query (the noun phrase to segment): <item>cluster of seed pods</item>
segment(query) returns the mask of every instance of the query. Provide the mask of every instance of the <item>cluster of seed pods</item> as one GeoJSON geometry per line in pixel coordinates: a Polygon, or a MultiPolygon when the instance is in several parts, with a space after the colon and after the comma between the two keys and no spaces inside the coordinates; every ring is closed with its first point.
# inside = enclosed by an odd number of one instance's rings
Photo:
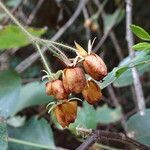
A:
{"type": "Polygon", "coordinates": [[[63,71],[62,78],[47,82],[46,85],[46,91],[47,95],[52,96],[53,96],[59,101],[63,100],[63,103],[58,104],[54,109],[54,113],[58,122],[63,128],[68,126],[71,123],[75,121],[77,114],[77,101],[68,101],[68,98],[71,93],[76,94],[82,93],[84,99],[91,105],[101,100],[102,96],[101,90],[97,84],[94,80],[98,81],[102,80],[107,74],[107,68],[104,62],[103,61],[97,54],[93,53],[87,54],[89,53],[84,53],[86,54],[82,55],[84,59],[83,60],[80,66],[74,65],[76,66],[69,67],[64,69],[63,71]],[[85,75],[86,73],[90,75],[93,79],[87,80],[85,75]]]}

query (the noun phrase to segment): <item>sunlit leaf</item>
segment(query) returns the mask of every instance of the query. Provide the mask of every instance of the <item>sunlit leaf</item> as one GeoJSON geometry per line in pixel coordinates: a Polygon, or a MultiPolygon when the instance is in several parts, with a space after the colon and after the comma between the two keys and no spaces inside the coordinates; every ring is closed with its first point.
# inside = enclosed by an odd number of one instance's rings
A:
{"type": "Polygon", "coordinates": [[[138,50],[150,50],[150,43],[146,42],[141,42],[143,43],[139,43],[133,46],[133,49],[138,50]]]}
{"type": "Polygon", "coordinates": [[[147,40],[150,41],[150,36],[148,32],[147,32],[142,28],[136,25],[131,25],[130,27],[133,33],[138,37],[143,40],[147,40]]]}
{"type": "MultiPolygon", "coordinates": [[[[3,50],[13,48],[17,48],[25,46],[31,43],[31,41],[26,34],[21,31],[20,28],[14,25],[9,25],[7,26],[3,27],[5,28],[0,29],[0,50],[3,50]]],[[[37,36],[39,36],[45,33],[47,31],[43,28],[44,29],[37,29],[29,27],[28,29],[27,27],[27,31],[29,31],[32,35],[37,36]]]]}

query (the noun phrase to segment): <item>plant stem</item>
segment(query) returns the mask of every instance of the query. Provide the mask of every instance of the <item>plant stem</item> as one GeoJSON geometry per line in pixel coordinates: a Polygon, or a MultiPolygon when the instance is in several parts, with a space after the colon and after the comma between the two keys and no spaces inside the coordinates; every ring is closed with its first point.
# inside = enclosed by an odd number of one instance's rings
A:
{"type": "MultiPolygon", "coordinates": [[[[135,52],[132,48],[133,44],[134,46],[133,35],[130,29],[130,25],[132,24],[132,0],[126,0],[126,37],[128,45],[129,54],[131,59],[133,59],[135,56],[135,52]]],[[[141,115],[144,115],[145,107],[146,107],[145,104],[144,96],[141,83],[140,80],[139,74],[136,68],[134,67],[133,66],[132,71],[133,81],[135,90],[136,98],[137,103],[139,111],[141,115]]]]}
{"type": "Polygon", "coordinates": [[[92,16],[93,21],[94,20],[97,20],[99,16],[103,10],[103,9],[107,3],[108,1],[109,0],[105,0],[99,8],[95,15],[92,16]]]}
{"type": "Polygon", "coordinates": [[[53,41],[42,39],[38,39],[41,41],[45,43],[51,43],[51,44],[59,46],[65,48],[69,50],[71,50],[75,52],[76,52],[78,51],[74,48],[64,44],[53,41]]]}
{"type": "Polygon", "coordinates": [[[7,14],[14,22],[15,24],[19,26],[19,27],[23,32],[29,36],[29,38],[36,41],[37,39],[38,42],[42,41],[46,43],[49,43],[57,45],[63,47],[67,49],[69,49],[75,52],[76,52],[76,49],[69,46],[65,45],[61,43],[56,42],[43,39],[38,38],[40,39],[36,38],[29,33],[17,19],[12,15],[2,2],[0,2],[0,6],[7,14]]]}
{"type": "Polygon", "coordinates": [[[35,45],[42,59],[44,66],[45,64],[45,69],[46,69],[49,75],[51,75],[51,71],[46,60],[46,59],[43,54],[38,44],[36,42],[35,45]]]}
{"type": "Polygon", "coordinates": [[[30,34],[23,26],[9,11],[2,2],[0,2],[0,6],[8,15],[14,22],[22,31],[23,32],[28,36],[31,41],[32,39],[32,44],[36,44],[35,45],[41,57],[46,69],[49,74],[50,75],[51,75],[51,71],[46,60],[46,59],[41,51],[41,50],[38,44],[37,45],[38,40],[39,39],[35,37],[30,34]]]}
{"type": "Polygon", "coordinates": [[[35,38],[24,28],[21,24],[9,11],[2,2],[0,2],[0,6],[7,14],[14,22],[17,26],[18,25],[19,28],[27,35],[28,35],[28,37],[32,40],[35,38]]]}
{"type": "Polygon", "coordinates": [[[40,148],[45,149],[49,149],[50,150],[51,149],[50,146],[46,146],[41,144],[38,144],[26,141],[16,139],[8,137],[8,141],[12,143],[15,143],[29,146],[40,148]]]}

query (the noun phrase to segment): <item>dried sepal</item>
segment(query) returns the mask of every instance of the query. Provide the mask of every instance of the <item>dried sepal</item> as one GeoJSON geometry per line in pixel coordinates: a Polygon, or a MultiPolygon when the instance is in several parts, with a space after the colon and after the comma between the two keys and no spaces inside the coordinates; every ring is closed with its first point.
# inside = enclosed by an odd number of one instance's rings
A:
{"type": "Polygon", "coordinates": [[[50,81],[56,80],[60,78],[62,76],[62,72],[64,71],[60,70],[55,73],[53,73],[49,74],[46,70],[42,70],[42,72],[46,73],[46,75],[42,76],[42,81],[46,79],[46,78],[50,81]]]}
{"type": "Polygon", "coordinates": [[[85,57],[83,56],[87,56],[87,54],[86,50],[85,50],[76,42],[74,42],[78,53],[80,54],[78,55],[85,57]]]}
{"type": "Polygon", "coordinates": [[[97,83],[92,80],[88,80],[87,83],[87,84],[82,92],[82,94],[85,100],[90,104],[94,104],[99,101],[100,101],[102,97],[102,93],[100,88],[97,84],[97,83]]]}
{"type": "Polygon", "coordinates": [[[69,102],[67,101],[63,103],[58,105],[54,108],[54,113],[59,124],[64,128],[69,126],[69,124],[74,122],[76,118],[77,114],[77,103],[78,102],[74,101],[69,102]]]}

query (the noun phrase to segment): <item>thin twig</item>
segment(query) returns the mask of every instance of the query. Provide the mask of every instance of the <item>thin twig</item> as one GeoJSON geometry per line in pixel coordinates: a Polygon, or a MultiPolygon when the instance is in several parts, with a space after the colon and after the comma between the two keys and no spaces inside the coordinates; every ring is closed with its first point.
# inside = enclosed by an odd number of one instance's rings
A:
{"type": "Polygon", "coordinates": [[[108,31],[107,29],[107,31],[103,36],[96,46],[93,51],[96,53],[100,48],[103,44],[109,35],[114,25],[114,22],[109,29],[108,31]]]}
{"type": "Polygon", "coordinates": [[[89,0],[80,0],[80,1],[76,10],[72,16],[66,23],[66,24],[61,27],[57,33],[53,36],[53,40],[51,41],[55,41],[60,38],[60,37],[68,28],[69,27],[70,27],[80,14],[83,8],[87,2],[89,0]]]}
{"type": "Polygon", "coordinates": [[[31,24],[31,23],[33,20],[36,14],[40,8],[44,1],[45,0],[39,0],[37,3],[37,4],[29,16],[27,22],[26,23],[27,25],[31,24]]]}
{"type": "Polygon", "coordinates": [[[32,44],[35,45],[36,49],[37,47],[37,51],[41,57],[46,70],[49,75],[51,75],[51,71],[49,67],[48,62],[47,63],[46,58],[42,52],[40,46],[38,45],[38,41],[36,41],[37,39],[25,29],[25,27],[16,19],[6,7],[2,2],[0,2],[0,6],[5,12],[12,20],[21,30],[21,31],[27,35],[29,39],[30,41],[31,39],[32,44]]]}
{"type": "MultiPolygon", "coordinates": [[[[106,142],[104,143],[109,142],[114,142],[119,144],[121,143],[130,148],[130,149],[132,148],[140,150],[150,150],[150,148],[141,143],[139,143],[139,142],[132,139],[121,133],[109,132],[110,131],[99,130],[95,130],[85,141],[85,142],[78,147],[77,150],[87,150],[92,144],[96,142],[101,143],[106,142]]],[[[91,133],[91,130],[90,131],[91,133]]]]}
{"type": "MultiPolygon", "coordinates": [[[[135,56],[135,52],[132,48],[133,44],[134,46],[133,35],[130,29],[130,25],[132,24],[132,0],[126,0],[126,38],[128,46],[129,54],[131,59],[133,59],[135,56]]],[[[133,81],[135,90],[136,98],[139,111],[142,116],[144,113],[145,107],[145,103],[144,96],[141,83],[140,80],[139,74],[136,68],[134,67],[133,66],[132,71],[133,81]]]]}
{"type": "MultiPolygon", "coordinates": [[[[89,18],[88,12],[86,7],[83,8],[83,12],[84,20],[90,19],[89,18]]],[[[88,41],[90,38],[90,34],[91,36],[90,30],[88,28],[84,28],[86,29],[86,36],[88,41]]]]}
{"type": "Polygon", "coordinates": [[[115,34],[113,30],[109,33],[111,34],[109,35],[112,42],[117,53],[119,60],[121,61],[124,57],[122,53],[122,51],[118,41],[115,34]]]}
{"type": "MultiPolygon", "coordinates": [[[[115,94],[113,87],[111,85],[107,87],[107,90],[108,90],[109,94],[110,95],[112,100],[113,100],[114,104],[116,106],[116,108],[121,108],[122,109],[122,106],[120,105],[119,100],[115,94]]],[[[126,125],[126,121],[123,112],[122,113],[121,123],[124,130],[126,132],[127,131],[127,125],[126,125]]],[[[123,111],[121,110],[121,111],[123,111]]]]}
{"type": "MultiPolygon", "coordinates": [[[[126,112],[125,118],[127,119],[131,116],[137,112],[137,108],[135,108],[133,109],[127,113],[126,112]]],[[[148,97],[147,96],[145,100],[146,104],[150,101],[150,96],[149,96],[148,97]]]]}
{"type": "MultiPolygon", "coordinates": [[[[23,1],[21,0],[10,12],[12,13],[10,14],[15,14],[15,13],[19,7],[20,7],[23,1]]],[[[10,18],[8,17],[7,17],[3,20],[2,24],[5,25],[7,24],[10,18]]]]}
{"type": "MultiPolygon", "coordinates": [[[[45,0],[39,0],[37,4],[33,10],[30,14],[28,18],[29,19],[22,19],[26,21],[24,22],[28,25],[30,25],[32,22],[36,14],[40,8],[44,1],[45,0]]],[[[11,50],[11,54],[12,54],[16,53],[19,49],[20,48],[14,48],[11,50]]],[[[21,12],[22,8],[19,9],[21,10],[17,13],[21,14],[22,13],[23,14],[22,10],[21,12]]],[[[22,17],[25,18],[25,17],[26,16],[22,17]]]]}
{"type": "MultiPolygon", "coordinates": [[[[80,14],[83,8],[87,2],[89,0],[80,0],[80,1],[76,10],[72,16],[58,31],[50,40],[51,41],[55,41],[59,39],[66,30],[70,27],[80,14]]],[[[39,53],[36,52],[32,54],[19,64],[19,65],[14,69],[20,73],[22,72],[30,66],[40,57],[39,53]]],[[[43,50],[43,54],[47,49],[46,46],[43,50]]]]}
{"type": "MultiPolygon", "coordinates": [[[[121,48],[115,34],[113,30],[114,29],[112,29],[109,35],[112,42],[114,46],[118,56],[119,60],[122,60],[124,56],[123,56],[121,48]]],[[[96,0],[92,1],[95,3],[97,7],[101,7],[101,5],[100,1],[96,0]]],[[[102,19],[104,20],[104,19],[106,15],[104,10],[104,8],[101,12],[102,19]]]]}
{"type": "Polygon", "coordinates": [[[9,13],[9,11],[2,2],[0,2],[0,6],[5,12],[12,20],[22,31],[23,32],[27,35],[29,36],[27,37],[31,40],[33,40],[33,37],[22,25],[11,13],[10,11],[9,13]]]}
{"type": "Polygon", "coordinates": [[[49,75],[51,75],[51,71],[48,64],[46,59],[44,55],[41,50],[40,46],[36,43],[35,42],[35,46],[37,49],[38,53],[39,53],[44,65],[45,65],[45,69],[46,69],[49,75]]]}

